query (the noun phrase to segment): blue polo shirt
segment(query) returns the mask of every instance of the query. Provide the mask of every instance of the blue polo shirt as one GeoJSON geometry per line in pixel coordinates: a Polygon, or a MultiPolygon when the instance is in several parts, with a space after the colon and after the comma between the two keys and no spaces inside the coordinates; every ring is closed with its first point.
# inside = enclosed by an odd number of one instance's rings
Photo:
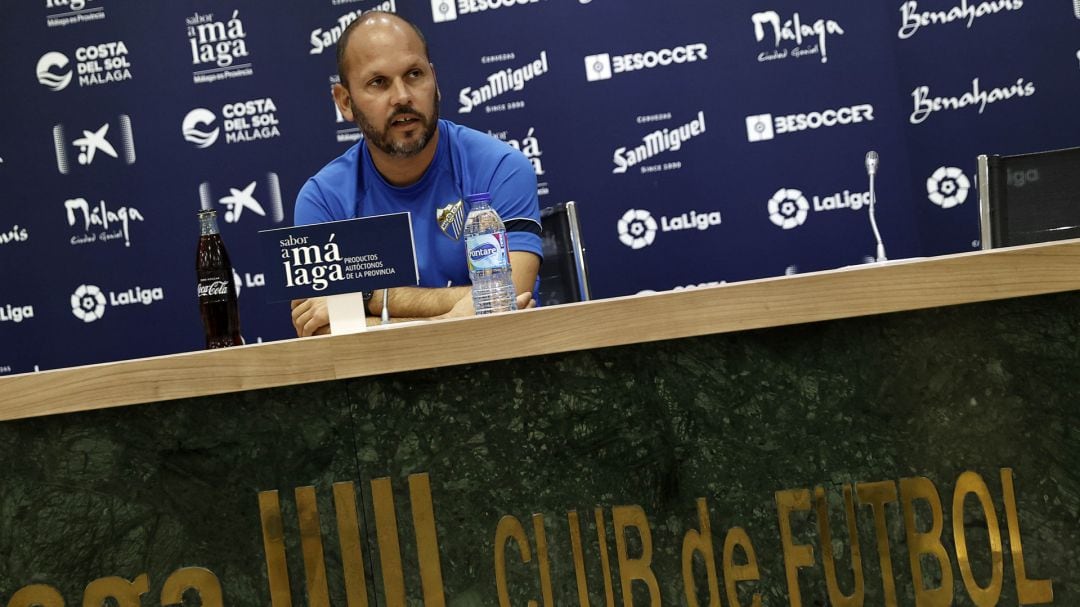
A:
{"type": "Polygon", "coordinates": [[[304,183],[297,197],[294,213],[295,226],[407,211],[411,214],[421,288],[470,285],[464,239],[460,232],[465,222],[440,222],[440,208],[445,221],[446,211],[461,201],[461,213],[469,212],[463,201],[468,194],[487,192],[492,194],[492,205],[507,226],[509,250],[531,252],[542,258],[539,206],[535,173],[531,164],[519,151],[488,135],[446,120],[439,120],[439,142],[432,162],[419,181],[404,187],[392,186],[377,172],[363,139],[304,183]]]}

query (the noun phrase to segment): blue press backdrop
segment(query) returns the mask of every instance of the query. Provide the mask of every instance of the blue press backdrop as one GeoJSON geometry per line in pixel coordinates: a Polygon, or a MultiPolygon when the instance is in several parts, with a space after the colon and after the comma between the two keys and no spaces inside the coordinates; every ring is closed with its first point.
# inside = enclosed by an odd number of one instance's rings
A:
{"type": "Polygon", "coordinates": [[[243,333],[248,342],[292,337],[286,304],[266,304],[256,231],[291,224],[293,199],[305,179],[355,141],[356,130],[339,118],[329,94],[336,72],[333,44],[344,25],[363,11],[381,7],[407,15],[427,33],[442,93],[442,116],[490,133],[525,151],[536,168],[543,206],[574,199],[580,207],[595,296],[606,297],[832,268],[865,262],[875,251],[866,206],[865,152],[875,148],[882,157],[877,217],[890,259],[967,251],[980,245],[974,171],[976,154],[1025,152],[1076,145],[1080,130],[1080,8],[1071,0],[814,1],[608,0],[184,0],[37,0],[7,5],[0,26],[0,71],[4,84],[0,143],[0,373],[12,373],[200,349],[203,341],[195,294],[196,210],[217,207],[222,231],[238,273],[243,333]]]}

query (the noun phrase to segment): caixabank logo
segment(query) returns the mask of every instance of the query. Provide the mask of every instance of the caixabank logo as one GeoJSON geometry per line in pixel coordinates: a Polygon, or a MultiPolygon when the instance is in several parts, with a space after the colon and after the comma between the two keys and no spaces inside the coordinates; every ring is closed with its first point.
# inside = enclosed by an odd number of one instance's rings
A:
{"type": "Polygon", "coordinates": [[[828,109],[803,113],[785,115],[761,114],[747,116],[745,120],[748,142],[758,142],[771,140],[778,136],[812,130],[857,124],[874,120],[874,107],[870,104],[859,104],[837,109],[828,109]]]}
{"type": "Polygon", "coordinates": [[[1010,85],[986,89],[977,77],[971,81],[971,89],[958,96],[935,96],[931,94],[931,88],[926,85],[916,87],[912,92],[914,108],[908,122],[914,125],[922,124],[935,113],[943,111],[951,111],[976,108],[979,115],[984,113],[988,106],[1021,99],[1035,95],[1036,91],[1036,84],[1021,77],[1010,85]]]}
{"type": "Polygon", "coordinates": [[[65,175],[70,174],[73,168],[70,157],[73,148],[75,152],[76,166],[88,167],[119,163],[132,166],[136,161],[135,144],[131,117],[123,113],[114,121],[109,121],[97,126],[78,130],[81,134],[71,140],[68,127],[64,124],[56,124],[53,128],[53,141],[58,171],[65,175]]]}
{"type": "Polygon", "coordinates": [[[219,140],[219,135],[224,131],[224,141],[227,145],[236,143],[257,142],[281,137],[280,122],[277,115],[277,106],[271,97],[225,103],[216,113],[206,108],[195,108],[187,113],[181,123],[181,129],[184,139],[201,149],[209,148],[219,140]],[[223,120],[218,121],[219,114],[223,120]]]}
{"type": "Polygon", "coordinates": [[[471,113],[475,108],[483,107],[486,114],[524,108],[526,104],[524,99],[503,101],[508,94],[524,91],[530,82],[548,73],[549,69],[547,51],[543,50],[536,59],[517,67],[502,69],[488,75],[483,84],[461,88],[458,96],[459,106],[458,113],[471,113]]]}
{"type": "Polygon", "coordinates": [[[797,12],[785,19],[777,11],[767,10],[754,13],[751,17],[756,41],[760,43],[772,42],[772,50],[759,52],[756,59],[760,62],[776,61],[794,58],[817,57],[822,64],[828,61],[828,44],[830,37],[845,34],[844,30],[836,20],[822,18],[814,19],[805,19],[797,12]]]}
{"type": "Polygon", "coordinates": [[[680,232],[688,230],[694,230],[703,231],[722,224],[722,217],[719,211],[699,212],[693,209],[675,216],[661,216],[659,224],[648,210],[632,208],[627,210],[617,222],[616,228],[620,242],[631,249],[638,250],[652,245],[656,239],[658,232],[680,232]]]}
{"type": "Polygon", "coordinates": [[[784,230],[790,230],[803,226],[812,213],[818,213],[844,210],[857,211],[869,206],[871,193],[847,190],[825,195],[813,195],[808,197],[800,188],[779,188],[768,201],[766,206],[769,221],[774,225],[784,230]]]}
{"type": "MultiPolygon", "coordinates": [[[[339,16],[333,25],[315,28],[310,32],[309,41],[310,45],[309,54],[321,54],[327,50],[334,52],[336,48],[335,46],[346,28],[364,13],[374,10],[389,12],[397,12],[395,0],[386,0],[368,8],[351,11],[339,16]]],[[[334,5],[343,3],[334,0],[334,5]]]]}
{"type": "Polygon", "coordinates": [[[964,23],[968,29],[972,28],[978,19],[999,13],[1020,11],[1024,5],[1024,0],[992,0],[988,1],[962,0],[957,4],[947,8],[942,7],[937,2],[932,10],[923,10],[917,0],[907,0],[900,4],[900,26],[898,30],[898,39],[911,39],[920,29],[932,26],[964,23]]]}
{"type": "Polygon", "coordinates": [[[587,81],[597,81],[610,79],[616,75],[641,70],[646,70],[708,60],[708,46],[704,43],[693,43],[676,47],[621,54],[600,53],[586,56],[584,60],[587,81]]]}
{"type": "Polygon", "coordinates": [[[105,9],[102,5],[102,0],[45,0],[46,16],[46,24],[49,28],[66,26],[103,20],[106,18],[105,9]]]}
{"type": "Polygon", "coordinates": [[[73,52],[49,51],[41,56],[36,65],[36,73],[39,83],[53,91],[65,90],[74,80],[81,88],[116,84],[133,79],[130,51],[124,41],[117,40],[77,47],[73,52]]]}
{"type": "Polygon", "coordinates": [[[431,0],[432,19],[434,23],[439,23],[457,20],[461,16],[469,15],[487,11],[538,3],[541,0],[431,0]]]}
{"type": "Polygon", "coordinates": [[[624,175],[631,168],[636,166],[641,174],[682,169],[681,161],[642,164],[665,152],[677,152],[689,141],[704,134],[706,130],[705,112],[701,109],[694,118],[684,124],[671,128],[663,128],[655,130],[642,137],[641,143],[633,147],[619,147],[614,151],[613,158],[614,167],[611,173],[624,175]]]}
{"type": "Polygon", "coordinates": [[[109,308],[114,308],[135,305],[149,306],[164,300],[164,291],[162,287],[148,287],[136,286],[117,291],[104,291],[101,287],[91,284],[80,284],[73,292],[70,298],[70,305],[73,316],[84,323],[91,323],[102,319],[109,308]]]}
{"type": "Polygon", "coordinates": [[[224,187],[216,187],[208,181],[200,183],[198,190],[201,208],[208,211],[222,206],[225,210],[223,217],[226,223],[239,223],[244,217],[251,218],[261,217],[274,224],[282,223],[284,216],[279,176],[274,172],[269,172],[261,179],[229,181],[224,187]],[[215,192],[228,191],[225,195],[217,196],[215,192]]]}
{"type": "Polygon", "coordinates": [[[185,19],[186,31],[193,69],[192,76],[194,84],[204,84],[229,79],[248,77],[254,75],[254,68],[251,60],[247,42],[247,31],[237,9],[219,19],[212,13],[201,14],[197,12],[185,19]]]}

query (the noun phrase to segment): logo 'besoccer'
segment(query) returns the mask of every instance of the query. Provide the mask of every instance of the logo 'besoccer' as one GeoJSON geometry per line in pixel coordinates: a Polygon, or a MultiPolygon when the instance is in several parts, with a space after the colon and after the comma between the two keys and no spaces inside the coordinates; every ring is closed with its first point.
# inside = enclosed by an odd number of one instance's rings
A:
{"type": "Polygon", "coordinates": [[[960,205],[966,200],[970,187],[970,182],[961,169],[954,167],[939,167],[927,181],[927,189],[929,200],[936,205],[946,209],[960,205]]]}
{"type": "Polygon", "coordinates": [[[617,226],[620,242],[629,247],[636,250],[651,245],[655,239],[658,224],[647,210],[629,209],[618,222],[617,226]]]}
{"type": "Polygon", "coordinates": [[[792,229],[803,224],[807,217],[810,205],[801,191],[796,189],[780,188],[769,201],[768,208],[770,219],[774,224],[786,230],[792,229]]]}
{"type": "Polygon", "coordinates": [[[106,303],[106,299],[99,287],[92,285],[80,285],[71,296],[71,300],[72,312],[75,317],[87,323],[95,321],[101,318],[104,314],[106,303]]]}

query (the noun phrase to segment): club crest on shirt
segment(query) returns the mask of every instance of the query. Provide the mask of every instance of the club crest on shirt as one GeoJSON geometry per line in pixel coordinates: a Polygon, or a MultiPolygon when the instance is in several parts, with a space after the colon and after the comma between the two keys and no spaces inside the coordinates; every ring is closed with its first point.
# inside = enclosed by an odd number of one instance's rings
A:
{"type": "Polygon", "coordinates": [[[459,241],[463,234],[465,219],[465,213],[463,201],[459,199],[444,206],[436,209],[436,217],[440,228],[446,236],[459,241]]]}

